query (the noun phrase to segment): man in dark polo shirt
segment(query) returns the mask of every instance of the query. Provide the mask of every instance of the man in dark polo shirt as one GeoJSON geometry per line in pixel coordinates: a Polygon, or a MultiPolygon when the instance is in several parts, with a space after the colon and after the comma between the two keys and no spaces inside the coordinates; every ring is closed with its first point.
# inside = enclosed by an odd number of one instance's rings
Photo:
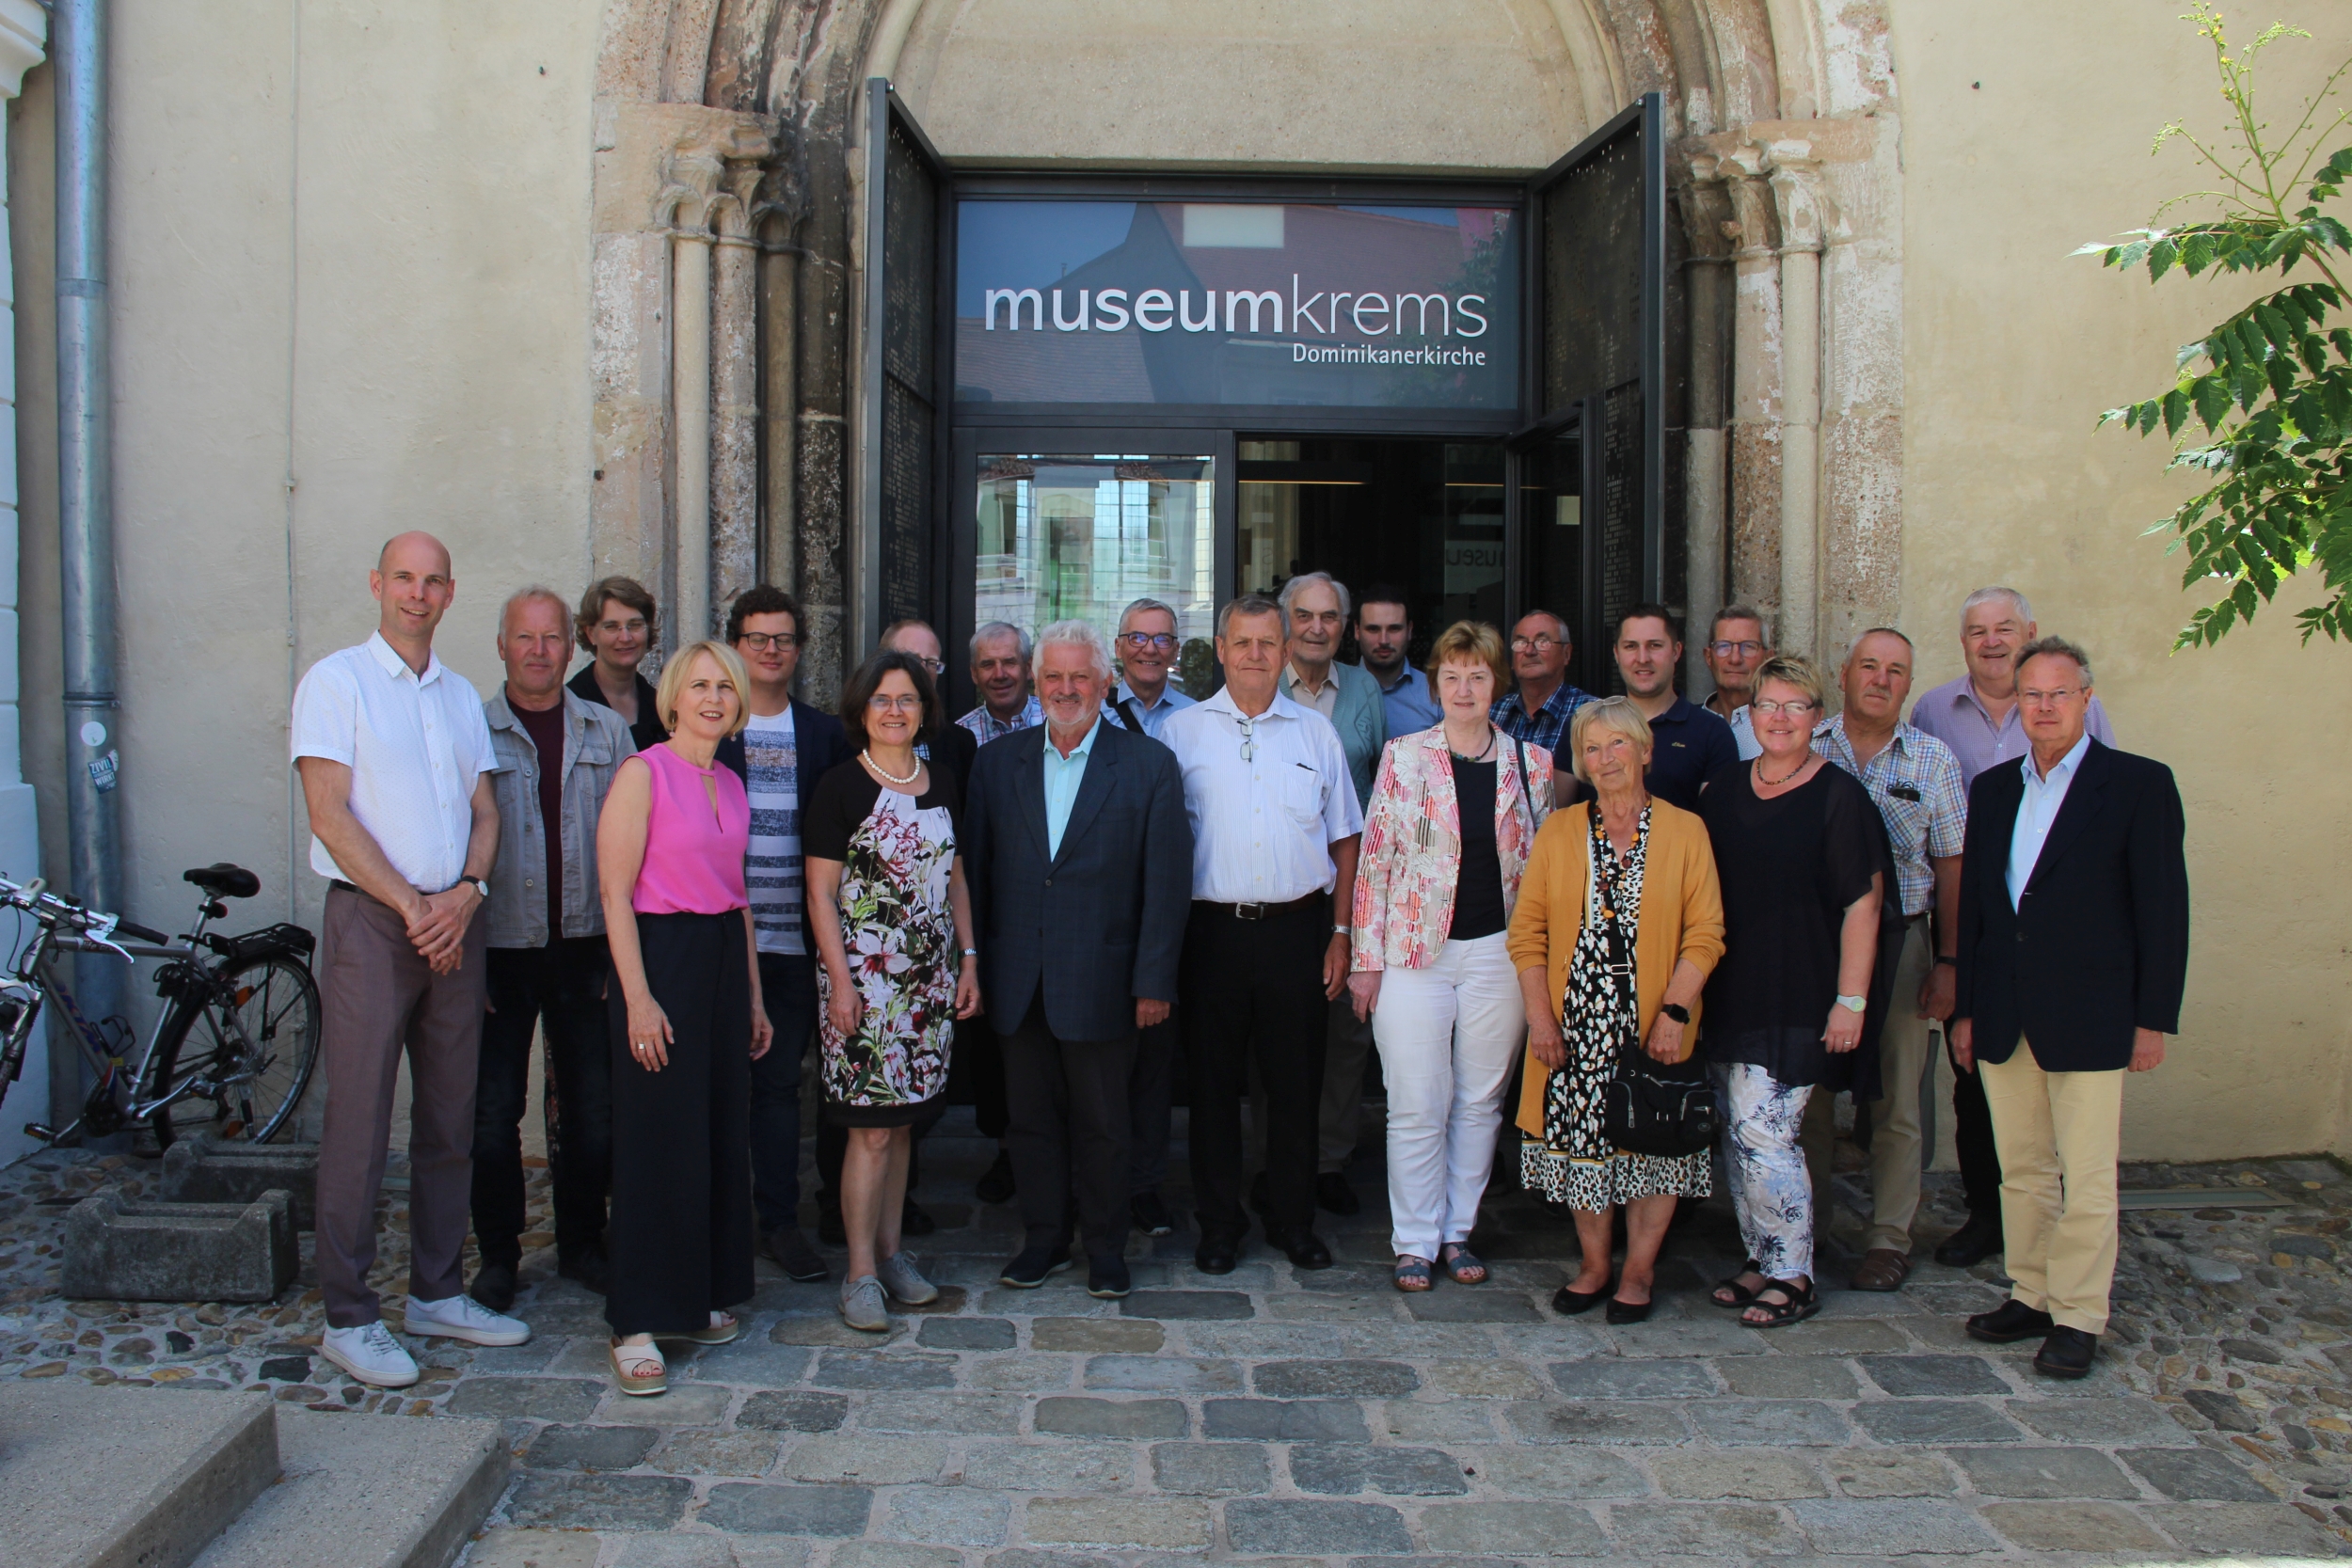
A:
{"type": "Polygon", "coordinates": [[[1627,694],[1651,725],[1655,746],[1645,783],[1651,794],[1685,809],[1695,810],[1701,785],[1711,774],[1740,760],[1731,727],[1722,718],[1679,695],[1674,682],[1684,653],[1680,630],[1672,613],[1662,605],[1645,603],[1632,606],[1619,618],[1613,651],[1627,694]]]}

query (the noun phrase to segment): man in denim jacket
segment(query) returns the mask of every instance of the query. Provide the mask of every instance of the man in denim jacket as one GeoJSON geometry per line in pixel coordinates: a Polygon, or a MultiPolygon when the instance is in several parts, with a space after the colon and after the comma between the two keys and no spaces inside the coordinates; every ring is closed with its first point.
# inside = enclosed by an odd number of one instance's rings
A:
{"type": "Polygon", "coordinates": [[[608,960],[596,858],[596,830],[605,795],[620,764],[636,751],[628,726],[613,710],[573,695],[562,684],[573,635],[566,603],[549,590],[533,587],[513,594],[502,610],[497,645],[507,679],[483,705],[496,761],[493,783],[501,831],[487,911],[487,1007],[482,1033],[472,1156],[471,1210],[482,1261],[469,1293],[501,1312],[514,1301],[526,1213],[519,1127],[527,1107],[530,1055],[534,1032],[544,1025],[547,1047],[545,1113],[559,1273],[602,1292],[605,1275],[604,1227],[611,1170],[611,1045],[603,990],[608,960]]]}

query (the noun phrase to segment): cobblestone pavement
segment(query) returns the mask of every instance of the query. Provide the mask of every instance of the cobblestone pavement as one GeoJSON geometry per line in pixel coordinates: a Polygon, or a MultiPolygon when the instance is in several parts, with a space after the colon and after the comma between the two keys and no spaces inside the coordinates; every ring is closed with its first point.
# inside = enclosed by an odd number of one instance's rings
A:
{"type": "MultiPolygon", "coordinates": [[[[1080,1568],[1184,1556],[1333,1562],[1607,1560],[1947,1557],[2114,1561],[2184,1557],[2329,1557],[2352,1550],[2352,1299],[2338,1252],[2352,1217],[2352,1180],[2329,1161],[2127,1169],[2127,1185],[2243,1189],[2247,1203],[2127,1214],[2117,1323],[2092,1378],[2063,1386],[1961,1334],[1961,1315],[1998,1303],[1997,1272],[1922,1267],[1899,1295],[1834,1294],[1814,1322],[1768,1334],[1740,1327],[1700,1293],[1740,1250],[1720,1199],[1674,1234],[1654,1321],[1626,1329],[1555,1318],[1545,1306],[1575,1244],[1565,1222],[1518,1194],[1497,1198],[1479,1240],[1497,1279],[1407,1299],[1391,1290],[1375,1161],[1358,1165],[1365,1215],[1322,1222],[1340,1266],[1305,1275],[1258,1246],[1230,1277],[1199,1275],[1186,1234],[1135,1244],[1136,1292],[1121,1304],[1092,1301],[1070,1275],[1032,1292],[994,1282],[1015,1239],[1009,1212],[963,1202],[987,1151],[961,1126],[928,1145],[925,1197],[943,1227],[914,1250],[947,1290],[882,1339],[841,1325],[832,1287],[789,1285],[766,1263],[741,1341],[694,1355],[678,1346],[667,1396],[628,1401],[609,1386],[599,1301],[552,1275],[547,1235],[527,1238],[529,1346],[490,1351],[417,1340],[425,1381],[396,1395],[364,1391],[315,1355],[322,1313],[308,1275],[271,1307],[61,1302],[54,1279],[64,1211],[101,1184],[148,1181],[152,1168],[127,1159],[49,1154],[0,1180],[0,1376],[70,1376],[162,1388],[242,1386],[308,1406],[501,1418],[517,1460],[515,1481],[466,1560],[474,1568],[737,1564],[772,1568],[1080,1568]]],[[[396,1307],[405,1217],[393,1193],[380,1277],[396,1307]]],[[[1959,1218],[1941,1186],[1921,1231],[1938,1235],[1959,1218]]]]}

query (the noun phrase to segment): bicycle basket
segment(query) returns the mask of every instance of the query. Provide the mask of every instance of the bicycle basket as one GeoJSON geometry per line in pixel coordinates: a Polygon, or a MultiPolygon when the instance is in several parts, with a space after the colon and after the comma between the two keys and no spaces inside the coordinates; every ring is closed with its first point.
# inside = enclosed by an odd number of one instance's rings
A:
{"type": "Polygon", "coordinates": [[[230,937],[213,939],[210,945],[232,965],[268,958],[292,954],[307,958],[314,949],[316,938],[308,928],[290,923],[279,923],[265,928],[230,937]]]}

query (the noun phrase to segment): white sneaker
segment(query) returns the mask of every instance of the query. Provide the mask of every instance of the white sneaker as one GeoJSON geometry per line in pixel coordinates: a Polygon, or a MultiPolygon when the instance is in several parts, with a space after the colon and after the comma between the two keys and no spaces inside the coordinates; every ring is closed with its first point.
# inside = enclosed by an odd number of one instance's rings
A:
{"type": "Polygon", "coordinates": [[[532,1338],[532,1331],[524,1322],[494,1311],[463,1293],[439,1301],[428,1302],[410,1298],[405,1310],[405,1328],[410,1335],[451,1338],[487,1347],[521,1346],[532,1338]]]}
{"type": "Polygon", "coordinates": [[[328,1327],[320,1344],[322,1355],[361,1384],[390,1388],[410,1386],[420,1379],[417,1364],[380,1321],[355,1327],[328,1327]]]}
{"type": "Polygon", "coordinates": [[[938,1299],[939,1290],[923,1276],[908,1254],[901,1252],[878,1261],[876,1273],[882,1284],[891,1296],[907,1305],[915,1306],[927,1305],[938,1299]]]}

